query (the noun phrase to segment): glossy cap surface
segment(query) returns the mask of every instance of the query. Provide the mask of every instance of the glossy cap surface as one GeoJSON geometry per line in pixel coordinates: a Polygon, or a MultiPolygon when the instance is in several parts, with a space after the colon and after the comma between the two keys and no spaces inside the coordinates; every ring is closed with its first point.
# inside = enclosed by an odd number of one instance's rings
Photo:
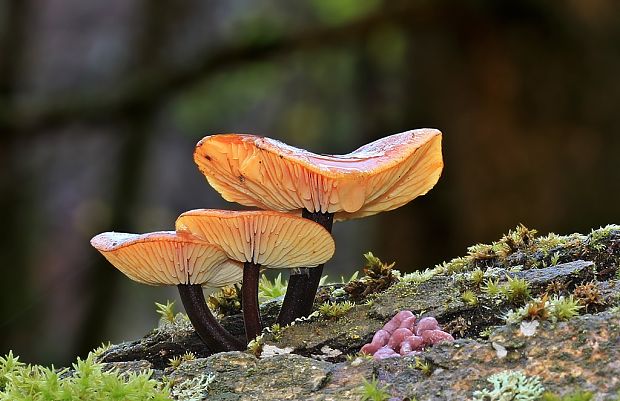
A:
{"type": "Polygon", "coordinates": [[[344,220],[366,216],[397,208],[426,193],[434,186],[440,177],[443,166],[441,150],[441,132],[434,129],[418,129],[382,138],[345,155],[320,155],[290,146],[273,139],[245,134],[224,134],[205,137],[197,144],[193,159],[209,182],[226,200],[264,209],[290,212],[307,208],[310,212],[335,213],[335,219],[344,220]]]}
{"type": "Polygon", "coordinates": [[[134,281],[147,284],[156,285],[198,284],[216,288],[240,282],[242,281],[243,265],[229,259],[221,248],[186,234],[180,234],[170,231],[163,231],[145,234],[135,234],[112,232],[106,232],[98,235],[91,239],[91,245],[101,252],[106,259],[119,270],[134,281]]]}
{"type": "Polygon", "coordinates": [[[334,239],[321,225],[307,219],[286,213],[270,211],[229,211],[205,209],[198,209],[183,213],[176,221],[176,232],[186,232],[210,243],[214,243],[222,248],[230,259],[242,262],[250,262],[271,268],[314,267],[329,260],[335,251],[334,239]]]}

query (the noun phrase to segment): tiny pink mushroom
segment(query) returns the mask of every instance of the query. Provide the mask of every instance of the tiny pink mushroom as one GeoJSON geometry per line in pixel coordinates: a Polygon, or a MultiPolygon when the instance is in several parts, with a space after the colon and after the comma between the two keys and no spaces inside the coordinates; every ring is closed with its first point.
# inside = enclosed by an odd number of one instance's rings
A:
{"type": "Polygon", "coordinates": [[[436,329],[434,330],[426,330],[422,332],[422,338],[424,339],[424,343],[432,345],[445,341],[454,341],[454,338],[450,334],[445,332],[441,330],[436,329]]]}
{"type": "Polygon", "coordinates": [[[416,328],[416,335],[421,335],[422,332],[426,330],[431,330],[440,329],[440,327],[437,321],[434,317],[424,317],[417,323],[416,328]]]}
{"type": "Polygon", "coordinates": [[[414,315],[411,311],[407,310],[404,310],[399,312],[392,318],[401,322],[406,319],[412,317],[414,317],[414,315]]]}
{"type": "Polygon", "coordinates": [[[404,339],[400,346],[400,355],[406,355],[411,352],[414,351],[418,352],[422,350],[424,345],[424,339],[419,336],[413,335],[404,339]]]}
{"type": "Polygon", "coordinates": [[[395,351],[398,352],[401,344],[405,338],[413,336],[413,334],[410,329],[404,328],[396,329],[390,338],[387,345],[395,351]]]}
{"type": "Polygon", "coordinates": [[[369,343],[362,346],[362,347],[360,351],[362,353],[370,355],[374,355],[381,347],[377,344],[373,343],[369,343]]]}
{"type": "Polygon", "coordinates": [[[390,321],[389,321],[384,325],[383,329],[387,331],[391,334],[397,329],[401,326],[402,321],[406,319],[414,316],[412,312],[407,310],[406,310],[398,312],[390,321]]]}
{"type": "Polygon", "coordinates": [[[403,319],[400,325],[400,328],[406,328],[413,331],[415,326],[416,321],[416,317],[414,316],[413,316],[403,319]]]}
{"type": "Polygon", "coordinates": [[[394,351],[394,350],[386,346],[385,346],[376,351],[373,355],[374,359],[384,359],[389,358],[400,357],[400,355],[394,351]]]}
{"type": "Polygon", "coordinates": [[[391,335],[395,330],[399,328],[400,324],[400,322],[394,318],[391,319],[391,320],[386,323],[383,327],[383,330],[387,331],[391,335]]]}
{"type": "Polygon", "coordinates": [[[390,338],[390,333],[385,330],[381,329],[377,331],[373,337],[371,342],[376,344],[380,344],[380,348],[381,347],[385,346],[388,342],[390,338]]]}
{"type": "Polygon", "coordinates": [[[366,344],[362,347],[361,352],[373,355],[375,359],[382,359],[403,356],[417,355],[423,351],[425,347],[430,346],[443,341],[453,341],[454,339],[449,333],[442,331],[436,319],[432,317],[426,317],[416,322],[416,317],[409,311],[402,311],[398,313],[379,330],[374,335],[371,343],[366,344]]]}
{"type": "Polygon", "coordinates": [[[386,345],[390,338],[390,333],[384,330],[378,330],[373,337],[371,343],[366,344],[362,347],[361,352],[372,355],[380,348],[386,345]]]}

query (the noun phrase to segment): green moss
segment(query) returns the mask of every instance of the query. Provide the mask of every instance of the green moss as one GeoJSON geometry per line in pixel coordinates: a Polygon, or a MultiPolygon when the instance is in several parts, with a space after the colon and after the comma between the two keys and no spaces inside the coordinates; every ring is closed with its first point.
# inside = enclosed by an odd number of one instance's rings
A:
{"type": "Polygon", "coordinates": [[[524,301],[530,297],[530,293],[529,284],[523,279],[515,278],[508,276],[507,278],[508,280],[505,286],[502,286],[501,291],[509,301],[513,302],[524,301]]]}
{"type": "Polygon", "coordinates": [[[66,368],[61,370],[35,365],[27,365],[21,362],[10,352],[4,358],[0,358],[0,401],[28,401],[32,400],[43,401],[76,400],[102,401],[112,400],[123,401],[127,400],[138,401],[146,400],[157,401],[169,400],[168,395],[168,389],[151,378],[151,372],[120,374],[115,370],[103,371],[103,365],[95,362],[95,356],[92,352],[85,360],[78,359],[72,366],[72,370],[66,368]]]}
{"type": "Polygon", "coordinates": [[[507,324],[513,324],[522,322],[524,320],[547,320],[551,315],[552,308],[547,296],[546,294],[541,297],[533,299],[525,305],[515,310],[508,311],[504,316],[507,324]]]}
{"type": "MultiPolygon", "coordinates": [[[[466,256],[453,259],[436,267],[444,273],[451,274],[479,269],[484,270],[491,266],[506,266],[506,260],[510,255],[518,250],[524,250],[532,248],[536,234],[536,230],[529,229],[523,225],[519,225],[513,230],[511,230],[498,241],[493,242],[490,244],[478,244],[468,247],[466,256]]],[[[548,243],[551,243],[549,239],[548,243]]]]}
{"type": "Polygon", "coordinates": [[[416,357],[415,359],[415,363],[414,368],[421,371],[424,375],[429,376],[430,376],[432,372],[432,368],[431,364],[427,361],[422,359],[423,358],[416,357]]]}
{"type": "Polygon", "coordinates": [[[579,315],[579,310],[583,308],[575,298],[571,295],[567,297],[554,295],[551,299],[550,302],[551,315],[556,319],[560,321],[564,321],[579,315]]]}
{"type": "Polygon", "coordinates": [[[341,302],[329,302],[329,301],[319,306],[319,311],[320,315],[328,319],[333,319],[341,317],[345,315],[355,304],[349,301],[341,302]]]}
{"type": "Polygon", "coordinates": [[[609,237],[612,232],[620,230],[620,225],[611,224],[592,231],[588,237],[587,243],[589,247],[597,251],[600,251],[606,247],[605,242],[609,237]]]}
{"type": "Polygon", "coordinates": [[[537,238],[536,243],[537,247],[542,250],[547,255],[550,251],[566,244],[566,237],[558,235],[554,233],[549,233],[548,235],[541,237],[537,238]]]}
{"type": "Polygon", "coordinates": [[[542,396],[542,401],[589,401],[593,399],[593,394],[589,392],[585,391],[578,391],[562,396],[557,395],[550,392],[545,392],[542,396]]]}
{"type": "Polygon", "coordinates": [[[478,304],[478,298],[476,294],[472,291],[471,290],[467,290],[461,295],[462,301],[471,306],[474,306],[478,304]]]}
{"type": "Polygon", "coordinates": [[[359,391],[361,396],[361,400],[366,401],[385,401],[389,399],[390,395],[387,391],[387,386],[381,386],[379,381],[373,376],[373,377],[370,381],[364,380],[363,386],[359,391]]]}
{"type": "Polygon", "coordinates": [[[175,318],[174,303],[176,302],[167,300],[165,304],[155,302],[156,308],[156,312],[160,315],[162,319],[171,323],[174,323],[175,318]]]}
{"type": "Polygon", "coordinates": [[[427,281],[431,279],[434,275],[438,274],[438,269],[427,269],[423,270],[417,271],[410,273],[408,273],[400,277],[400,282],[420,284],[427,281]]]}
{"type": "Polygon", "coordinates": [[[251,354],[257,357],[261,355],[263,349],[264,343],[264,335],[261,334],[249,342],[247,346],[247,351],[251,354]]]}
{"type": "Polygon", "coordinates": [[[392,264],[387,264],[383,262],[371,252],[367,252],[367,253],[363,255],[366,261],[366,266],[363,268],[367,270],[374,271],[391,270],[395,264],[395,262],[391,263],[392,264]]]}
{"type": "Polygon", "coordinates": [[[499,284],[499,279],[493,279],[491,278],[487,280],[482,288],[482,291],[487,295],[491,297],[496,297],[502,294],[501,287],[499,284]]]}
{"type": "Polygon", "coordinates": [[[260,302],[264,302],[272,299],[277,298],[286,294],[287,285],[287,281],[282,279],[281,273],[272,281],[270,281],[264,274],[260,277],[258,285],[259,289],[259,293],[258,293],[260,302]]]}
{"type": "Polygon", "coordinates": [[[283,328],[280,324],[276,323],[275,322],[272,326],[267,329],[268,333],[269,331],[273,337],[274,342],[275,341],[279,341],[281,339],[282,335],[283,328]]]}
{"type": "Polygon", "coordinates": [[[476,269],[470,273],[469,279],[473,285],[478,286],[483,282],[484,278],[484,272],[480,269],[476,269]]]}
{"type": "Polygon", "coordinates": [[[506,313],[504,317],[507,324],[519,323],[524,320],[544,320],[549,319],[553,321],[566,321],[579,315],[579,311],[584,307],[580,305],[578,300],[571,295],[567,297],[554,295],[547,301],[547,294],[541,298],[537,298],[532,300],[524,306],[506,313]]]}
{"type": "Polygon", "coordinates": [[[207,300],[207,303],[210,309],[220,316],[230,316],[241,312],[241,289],[239,285],[235,284],[236,285],[227,286],[222,288],[218,291],[210,295],[207,300]]]}
{"type": "Polygon", "coordinates": [[[173,369],[177,369],[181,364],[183,361],[181,357],[179,356],[175,356],[175,357],[168,359],[168,366],[173,369]]]}
{"type": "Polygon", "coordinates": [[[467,257],[459,257],[455,258],[448,262],[445,262],[441,265],[435,267],[443,273],[452,274],[468,270],[470,265],[471,259],[467,257]]]}
{"type": "Polygon", "coordinates": [[[348,294],[350,300],[357,302],[362,302],[373,294],[382,292],[398,282],[401,277],[399,271],[393,269],[395,263],[384,263],[377,257],[372,254],[372,251],[363,255],[366,260],[365,265],[362,270],[364,274],[363,278],[351,280],[343,287],[345,293],[348,294]]]}

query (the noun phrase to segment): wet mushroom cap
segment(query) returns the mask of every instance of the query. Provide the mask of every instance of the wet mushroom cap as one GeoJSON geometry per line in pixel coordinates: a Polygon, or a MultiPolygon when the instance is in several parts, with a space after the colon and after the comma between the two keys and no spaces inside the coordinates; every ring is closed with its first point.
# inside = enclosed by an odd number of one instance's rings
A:
{"type": "Polygon", "coordinates": [[[366,216],[397,208],[426,193],[436,184],[443,168],[441,149],[441,132],[434,129],[418,129],[385,137],[364,146],[346,155],[320,155],[290,146],[273,139],[245,134],[223,134],[204,137],[197,145],[194,154],[194,160],[209,182],[226,200],[269,210],[290,211],[306,209],[312,212],[333,213],[338,221],[366,216]]]}
{"type": "Polygon", "coordinates": [[[91,243],[111,264],[131,279],[144,284],[159,285],[197,284],[217,288],[243,281],[243,264],[229,259],[221,248],[184,233],[178,234],[172,230],[145,234],[135,234],[112,232],[105,232],[92,238],[91,243]]]}
{"type": "Polygon", "coordinates": [[[198,209],[183,213],[176,221],[176,232],[186,232],[206,241],[220,246],[227,254],[229,258],[242,262],[249,262],[272,268],[314,267],[324,263],[332,257],[335,249],[334,241],[330,233],[320,225],[307,219],[287,213],[268,211],[229,211],[206,209],[198,209]]]}

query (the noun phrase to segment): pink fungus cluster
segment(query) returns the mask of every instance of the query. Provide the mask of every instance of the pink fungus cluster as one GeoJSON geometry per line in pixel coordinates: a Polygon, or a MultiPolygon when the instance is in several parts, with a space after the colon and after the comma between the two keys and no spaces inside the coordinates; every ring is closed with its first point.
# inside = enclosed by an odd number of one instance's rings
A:
{"type": "Polygon", "coordinates": [[[374,335],[372,341],[361,348],[361,352],[374,356],[374,359],[382,359],[394,357],[416,355],[421,353],[426,346],[430,346],[443,341],[454,341],[454,338],[448,333],[442,330],[437,321],[434,317],[425,317],[416,322],[416,318],[411,311],[404,310],[399,312],[379,330],[374,335]]]}

